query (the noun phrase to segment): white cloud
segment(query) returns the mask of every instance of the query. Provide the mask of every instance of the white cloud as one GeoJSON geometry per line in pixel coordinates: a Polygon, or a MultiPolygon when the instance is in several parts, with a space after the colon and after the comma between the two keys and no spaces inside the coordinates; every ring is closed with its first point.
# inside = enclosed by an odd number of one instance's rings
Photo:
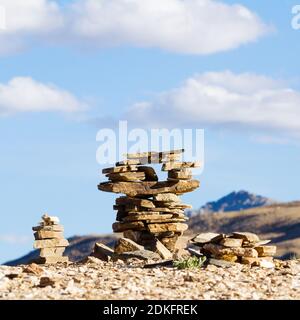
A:
{"type": "Polygon", "coordinates": [[[0,115],[11,115],[24,112],[62,112],[69,113],[78,112],[85,109],[85,104],[79,100],[70,93],[55,86],[50,84],[45,84],[36,81],[29,77],[15,77],[6,84],[0,84],[0,115]]]}
{"type": "Polygon", "coordinates": [[[24,48],[24,46],[31,44],[34,41],[40,40],[47,35],[63,28],[64,19],[59,6],[55,1],[41,0],[0,0],[0,5],[5,9],[5,28],[0,30],[0,54],[6,54],[18,51],[24,48]]]}
{"type": "Polygon", "coordinates": [[[235,48],[245,43],[255,40],[266,32],[267,28],[256,15],[245,7],[240,5],[228,5],[218,1],[206,0],[115,0],[82,0],[75,4],[71,13],[71,29],[77,38],[87,40],[99,46],[128,44],[140,47],[158,47],[166,50],[191,54],[207,54],[235,48]]]}
{"type": "Polygon", "coordinates": [[[98,0],[80,0],[72,1],[63,8],[59,6],[57,2],[48,0],[0,0],[0,4],[4,5],[7,9],[7,27],[5,31],[0,33],[0,53],[6,53],[13,50],[17,50],[33,39],[39,42],[53,42],[55,37],[60,44],[75,44],[83,46],[90,45],[94,47],[100,47],[122,45],[130,45],[138,47],[155,47],[174,52],[189,54],[208,54],[228,50],[253,41],[268,32],[268,28],[255,13],[241,5],[231,5],[215,0],[98,0]]]}
{"type": "Polygon", "coordinates": [[[271,78],[249,73],[235,74],[229,71],[224,72],[213,72],[197,75],[188,79],[178,88],[160,94],[151,102],[145,102],[137,103],[128,110],[125,117],[134,120],[139,123],[147,123],[152,125],[163,126],[195,125],[200,126],[211,125],[221,127],[241,128],[267,130],[274,130],[284,133],[300,134],[300,92],[286,86],[280,81],[271,78]]]}

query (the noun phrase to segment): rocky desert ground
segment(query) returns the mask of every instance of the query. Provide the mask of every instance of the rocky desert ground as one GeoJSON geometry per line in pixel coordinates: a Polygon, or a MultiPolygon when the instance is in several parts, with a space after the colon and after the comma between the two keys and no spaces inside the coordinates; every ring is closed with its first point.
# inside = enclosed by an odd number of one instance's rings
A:
{"type": "Polygon", "coordinates": [[[300,299],[300,260],[293,260],[281,262],[277,261],[275,269],[265,269],[258,267],[251,267],[237,263],[230,267],[218,266],[210,264],[202,268],[180,270],[173,267],[160,267],[144,268],[144,263],[132,260],[128,265],[121,261],[113,262],[104,262],[91,256],[85,263],[77,263],[50,265],[21,265],[16,267],[0,266],[0,299],[109,299],[118,299],[122,300],[133,299],[250,299],[300,299]]]}

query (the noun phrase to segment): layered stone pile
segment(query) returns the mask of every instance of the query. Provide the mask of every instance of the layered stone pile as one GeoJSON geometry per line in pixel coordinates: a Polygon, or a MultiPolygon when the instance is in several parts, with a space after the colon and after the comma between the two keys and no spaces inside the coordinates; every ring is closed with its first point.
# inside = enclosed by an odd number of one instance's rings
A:
{"type": "Polygon", "coordinates": [[[273,257],[276,253],[276,246],[271,245],[267,245],[271,240],[260,240],[256,234],[248,232],[234,232],[231,234],[205,233],[199,234],[191,240],[192,243],[200,247],[200,252],[206,256],[230,262],[237,262],[254,266],[272,267],[274,266],[273,257]]]}
{"type": "Polygon", "coordinates": [[[42,220],[38,226],[33,227],[35,241],[34,242],[34,248],[39,249],[39,258],[33,262],[44,264],[44,263],[51,264],[62,262],[68,262],[68,257],[63,256],[65,249],[70,243],[64,238],[63,233],[64,229],[62,225],[60,225],[58,217],[50,216],[46,214],[42,216],[42,220]]]}
{"type": "Polygon", "coordinates": [[[179,195],[195,190],[199,185],[199,181],[192,179],[192,168],[198,167],[201,164],[194,162],[180,162],[179,159],[185,150],[173,150],[166,152],[149,152],[132,154],[128,154],[126,160],[116,163],[115,167],[103,169],[103,173],[111,181],[98,184],[99,190],[108,192],[121,193],[126,195],[117,198],[114,207],[117,212],[116,221],[113,225],[113,232],[123,232],[125,237],[141,245],[149,250],[154,250],[158,240],[173,253],[177,240],[188,227],[186,223],[187,218],[184,213],[185,208],[191,208],[191,206],[181,202],[179,195]],[[167,181],[159,181],[154,168],[145,164],[162,164],[162,171],[167,172],[168,176],[167,181]]]}

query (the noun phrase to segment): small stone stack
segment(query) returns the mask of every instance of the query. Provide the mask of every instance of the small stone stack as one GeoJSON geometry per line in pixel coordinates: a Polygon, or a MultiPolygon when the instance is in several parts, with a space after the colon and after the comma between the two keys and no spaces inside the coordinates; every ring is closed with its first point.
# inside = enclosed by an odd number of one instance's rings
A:
{"type": "Polygon", "coordinates": [[[191,240],[192,243],[201,247],[200,252],[206,256],[221,260],[224,260],[230,262],[237,262],[254,266],[270,267],[274,267],[273,257],[276,253],[276,246],[267,245],[271,240],[260,240],[256,234],[248,232],[234,232],[231,234],[205,233],[199,234],[191,240]]]}
{"type": "Polygon", "coordinates": [[[63,256],[65,249],[70,243],[64,238],[63,233],[64,230],[62,225],[60,225],[58,217],[50,216],[46,214],[42,216],[42,220],[39,225],[32,228],[34,232],[35,241],[34,242],[34,248],[40,249],[39,258],[34,262],[43,264],[45,263],[50,264],[54,264],[60,262],[68,262],[68,257],[63,256]]]}
{"type": "Polygon", "coordinates": [[[133,154],[128,154],[126,160],[116,163],[115,167],[103,169],[102,173],[106,175],[110,181],[98,185],[99,190],[108,192],[121,193],[126,195],[117,198],[114,207],[117,212],[116,222],[113,225],[113,232],[124,232],[124,237],[132,240],[150,250],[155,250],[158,240],[167,248],[173,252],[178,239],[188,227],[186,223],[187,218],[184,213],[185,208],[191,208],[191,206],[181,202],[179,195],[195,190],[199,185],[199,181],[193,180],[190,168],[198,167],[199,163],[189,162],[178,162],[184,150],[173,150],[168,152],[149,152],[133,154]],[[159,181],[154,168],[144,164],[162,164],[162,171],[168,171],[168,181],[159,181]]]}

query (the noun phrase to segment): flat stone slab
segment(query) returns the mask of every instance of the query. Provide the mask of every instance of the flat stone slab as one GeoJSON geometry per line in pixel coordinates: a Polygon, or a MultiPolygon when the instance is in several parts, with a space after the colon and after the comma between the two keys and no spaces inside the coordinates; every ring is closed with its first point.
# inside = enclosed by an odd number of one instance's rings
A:
{"type": "Polygon", "coordinates": [[[114,250],[111,248],[101,243],[95,243],[94,250],[92,254],[92,256],[97,258],[103,261],[109,261],[112,257],[114,254],[114,250]]]}
{"type": "Polygon", "coordinates": [[[158,194],[154,196],[154,200],[156,201],[160,201],[169,203],[172,202],[177,203],[181,203],[181,199],[175,194],[171,193],[161,193],[163,194],[158,194]]]}
{"type": "Polygon", "coordinates": [[[243,239],[227,238],[225,238],[220,241],[220,244],[226,247],[242,247],[243,241],[243,239]]]}
{"type": "Polygon", "coordinates": [[[214,239],[220,235],[221,234],[217,233],[208,232],[206,233],[201,233],[199,234],[195,237],[191,239],[191,242],[197,245],[198,244],[203,245],[209,243],[214,239]]]}
{"type": "Polygon", "coordinates": [[[147,225],[147,229],[152,233],[159,233],[171,231],[172,232],[183,232],[187,230],[188,229],[188,225],[183,223],[152,223],[147,225]]]}
{"type": "Polygon", "coordinates": [[[223,260],[213,258],[209,258],[208,260],[208,264],[210,264],[218,267],[227,268],[232,268],[235,264],[234,262],[230,262],[223,260]]]}
{"type": "Polygon", "coordinates": [[[65,247],[69,245],[69,244],[68,240],[64,239],[45,239],[43,240],[35,240],[33,245],[35,249],[44,248],[61,247],[65,247]]]}
{"type": "Polygon", "coordinates": [[[58,256],[62,256],[65,250],[65,247],[59,247],[55,248],[41,248],[39,253],[40,257],[58,256]]]}
{"type": "Polygon", "coordinates": [[[181,169],[196,168],[201,167],[201,163],[199,162],[169,162],[171,163],[167,163],[163,164],[162,169],[162,171],[181,170],[181,169]]]}
{"type": "Polygon", "coordinates": [[[138,172],[128,172],[112,173],[106,174],[109,180],[118,182],[120,181],[129,182],[133,181],[134,182],[144,180],[146,176],[144,172],[140,172],[136,171],[138,172]]]}
{"type": "Polygon", "coordinates": [[[173,257],[173,255],[157,238],[155,244],[155,249],[158,254],[164,259],[172,259],[173,257]]]}
{"type": "Polygon", "coordinates": [[[200,183],[198,180],[191,180],[187,181],[183,180],[180,180],[175,182],[169,181],[156,182],[154,181],[132,182],[106,182],[98,184],[98,189],[106,192],[121,193],[125,194],[129,196],[148,195],[157,195],[163,193],[170,193],[181,194],[193,191],[199,187],[200,183]]]}
{"type": "Polygon", "coordinates": [[[126,252],[139,251],[144,250],[144,247],[138,244],[132,240],[127,238],[121,238],[119,239],[118,239],[115,245],[114,252],[116,254],[121,254],[126,252]]]}
{"type": "Polygon", "coordinates": [[[258,256],[261,257],[265,257],[274,256],[276,253],[277,247],[275,246],[256,246],[254,249],[258,252],[258,256]]]}
{"type": "Polygon", "coordinates": [[[135,205],[140,207],[149,208],[155,208],[153,201],[145,199],[141,199],[129,197],[123,196],[125,197],[120,197],[116,199],[116,204],[119,205],[135,205]]]}
{"type": "Polygon", "coordinates": [[[251,243],[260,241],[259,237],[256,234],[248,232],[234,232],[232,233],[234,238],[239,238],[243,239],[243,240],[248,242],[251,243]]]}
{"type": "Polygon", "coordinates": [[[41,230],[34,233],[35,240],[50,239],[63,239],[64,237],[62,232],[50,231],[45,230],[41,230]]]}
{"type": "Polygon", "coordinates": [[[123,166],[111,167],[102,169],[102,174],[120,173],[128,172],[137,171],[137,166],[135,165],[125,165],[123,166]]]}
{"type": "Polygon", "coordinates": [[[55,224],[57,225],[53,225],[45,226],[41,225],[32,227],[32,230],[35,231],[42,231],[40,230],[47,231],[51,231],[62,232],[64,231],[64,227],[61,225],[55,224]]]}
{"type": "Polygon", "coordinates": [[[112,227],[114,232],[123,232],[129,230],[134,230],[139,231],[146,230],[146,228],[143,222],[139,221],[135,221],[133,222],[117,222],[113,223],[112,227]]]}
{"type": "Polygon", "coordinates": [[[128,252],[120,254],[115,254],[114,257],[116,259],[127,260],[133,258],[135,258],[147,261],[148,260],[158,260],[160,259],[160,255],[157,253],[153,252],[149,250],[141,250],[137,251],[128,252]]]}
{"type": "Polygon", "coordinates": [[[254,258],[258,257],[258,254],[256,250],[252,248],[227,248],[220,245],[210,243],[203,245],[203,249],[207,251],[216,256],[222,256],[226,255],[231,256],[239,256],[254,257],[254,258]]]}

